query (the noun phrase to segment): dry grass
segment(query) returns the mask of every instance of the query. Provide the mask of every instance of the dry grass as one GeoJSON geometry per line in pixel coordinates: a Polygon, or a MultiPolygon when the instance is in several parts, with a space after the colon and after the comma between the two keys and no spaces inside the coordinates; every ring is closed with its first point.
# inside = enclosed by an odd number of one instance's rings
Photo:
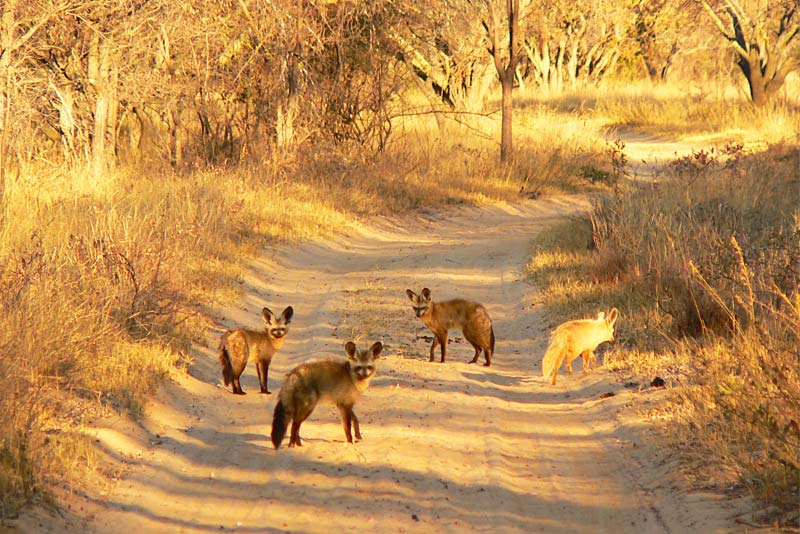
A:
{"type": "Polygon", "coordinates": [[[732,474],[771,515],[768,520],[786,524],[798,524],[797,504],[800,494],[800,307],[800,150],[778,146],[764,153],[747,156],[734,150],[725,160],[704,152],[678,160],[671,167],[671,176],[661,183],[597,203],[590,222],[571,222],[561,228],[557,238],[543,238],[537,243],[530,267],[534,279],[544,286],[542,297],[551,313],[571,316],[586,312],[585,307],[618,306],[624,319],[618,339],[629,349],[614,351],[610,365],[650,376],[661,375],[675,386],[670,419],[680,423],[673,437],[682,450],[696,458],[712,484],[727,482],[725,474],[732,474]],[[584,243],[591,238],[598,248],[590,252],[584,243]]]}
{"type": "Polygon", "coordinates": [[[563,113],[576,113],[587,120],[609,127],[635,128],[640,132],[693,141],[720,144],[730,141],[758,145],[796,142],[800,135],[800,101],[797,97],[800,80],[790,79],[782,94],[770,104],[760,109],[752,106],[742,88],[721,86],[712,91],[708,88],[683,84],[669,84],[653,85],[646,82],[628,83],[622,86],[613,84],[603,88],[577,90],[556,98],[532,94],[526,97],[529,106],[546,106],[563,113]]]}
{"type": "MultiPolygon", "coordinates": [[[[84,431],[88,421],[110,409],[138,416],[155,388],[174,367],[187,364],[186,348],[203,333],[207,308],[236,298],[243,264],[266,246],[337,234],[355,219],[468,203],[478,204],[519,199],[521,192],[529,194],[579,187],[582,182],[567,170],[604,157],[585,133],[580,144],[568,126],[557,132],[520,134],[514,166],[497,165],[496,121],[484,118],[462,123],[447,120],[437,127],[432,116],[406,121],[388,152],[369,159],[359,150],[340,145],[307,147],[292,154],[280,154],[251,168],[203,169],[184,174],[149,168],[121,170],[96,179],[79,171],[24,169],[18,178],[7,181],[0,214],[0,362],[4,384],[0,395],[0,518],[13,515],[23,503],[46,496],[48,484],[79,485],[85,474],[98,468],[93,449],[84,431]]],[[[517,118],[544,126],[550,117],[520,114],[517,118]]]]}

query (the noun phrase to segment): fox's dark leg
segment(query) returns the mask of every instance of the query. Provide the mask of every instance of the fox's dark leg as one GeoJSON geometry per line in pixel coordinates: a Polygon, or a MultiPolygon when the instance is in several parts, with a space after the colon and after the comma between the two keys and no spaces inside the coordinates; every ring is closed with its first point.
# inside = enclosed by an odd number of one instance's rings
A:
{"type": "Polygon", "coordinates": [[[314,409],[314,405],[307,407],[297,407],[292,423],[289,447],[298,446],[298,447],[302,446],[301,438],[299,433],[300,427],[305,420],[310,416],[314,409]]]}
{"type": "Polygon", "coordinates": [[[359,422],[357,417],[354,412],[352,407],[350,407],[350,415],[354,426],[355,436],[356,440],[360,441],[363,439],[360,430],[359,422]]]}
{"type": "Polygon", "coordinates": [[[348,443],[353,443],[352,433],[351,431],[352,427],[351,408],[343,405],[338,406],[345,434],[346,439],[348,443]]]}
{"type": "Polygon", "coordinates": [[[242,395],[246,394],[243,390],[240,384],[240,375],[234,375],[232,382],[233,389],[233,393],[235,394],[242,395]]]}
{"type": "MultiPolygon", "coordinates": [[[[486,347],[483,348],[483,349],[485,361],[484,366],[488,368],[491,364],[492,354],[492,350],[486,347]]],[[[477,354],[476,357],[477,359],[477,354]]]]}
{"type": "Polygon", "coordinates": [[[291,427],[290,441],[288,447],[292,447],[296,446],[300,447],[302,444],[300,439],[299,430],[302,423],[297,421],[293,419],[291,427]]]}
{"type": "Polygon", "coordinates": [[[258,360],[256,364],[260,385],[260,392],[265,394],[269,394],[268,386],[267,381],[269,365],[270,361],[258,360]]]}
{"type": "Polygon", "coordinates": [[[471,344],[475,351],[475,355],[474,355],[473,359],[467,362],[468,364],[472,364],[477,362],[479,358],[481,350],[481,347],[472,340],[468,338],[466,334],[465,333],[465,338],[467,338],[467,341],[471,344]]]}
{"type": "Polygon", "coordinates": [[[429,360],[430,362],[434,362],[435,356],[435,350],[439,342],[438,337],[435,333],[434,335],[432,344],[430,348],[430,356],[429,360]]]}
{"type": "Polygon", "coordinates": [[[446,357],[446,351],[448,340],[447,330],[443,335],[439,336],[439,343],[441,346],[441,358],[440,362],[444,364],[446,357]]]}

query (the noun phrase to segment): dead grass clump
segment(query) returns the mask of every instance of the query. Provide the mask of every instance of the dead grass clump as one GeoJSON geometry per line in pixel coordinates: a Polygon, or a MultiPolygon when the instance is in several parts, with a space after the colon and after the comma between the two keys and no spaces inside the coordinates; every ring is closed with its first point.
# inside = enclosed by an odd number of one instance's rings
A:
{"type": "Polygon", "coordinates": [[[0,392],[0,476],[2,516],[13,514],[17,507],[46,488],[45,482],[65,476],[74,482],[82,479],[83,469],[90,469],[91,462],[78,461],[74,470],[67,467],[90,454],[81,426],[105,409],[123,410],[138,415],[156,384],[181,359],[180,352],[188,344],[196,311],[189,301],[194,293],[182,269],[186,242],[192,239],[167,199],[151,197],[121,193],[114,199],[98,187],[94,194],[37,197],[38,189],[14,189],[4,200],[5,217],[14,212],[19,224],[5,226],[0,251],[0,346],[4,355],[1,362],[5,385],[0,392]],[[28,205],[27,215],[20,207],[28,205]]]}
{"type": "MultiPolygon", "coordinates": [[[[678,420],[685,423],[678,427],[677,440],[684,440],[689,433],[700,438],[694,452],[702,462],[712,459],[737,475],[739,480],[768,512],[766,519],[771,523],[797,526],[800,522],[796,504],[800,495],[800,364],[800,295],[795,291],[792,297],[774,289],[774,298],[766,302],[753,302],[751,326],[737,324],[736,333],[728,339],[717,338],[700,343],[687,341],[681,350],[693,355],[691,381],[693,385],[676,391],[682,407],[678,412],[678,420]]],[[[717,297],[721,298],[713,288],[707,288],[717,297]]]]}
{"type": "Polygon", "coordinates": [[[665,378],[674,388],[671,419],[682,424],[670,426],[677,446],[705,468],[704,486],[739,481],[768,513],[759,519],[792,526],[800,523],[795,506],[800,496],[800,270],[800,152],[796,148],[776,147],[762,154],[748,155],[736,148],[691,155],[672,163],[666,180],[627,194],[616,194],[596,203],[589,222],[569,221],[537,239],[529,269],[549,313],[561,320],[586,314],[590,305],[619,307],[625,320],[618,331],[619,345],[627,348],[608,355],[608,367],[665,378]],[[594,245],[591,251],[581,244],[588,238],[594,245]]]}
{"type": "MultiPolygon", "coordinates": [[[[726,159],[697,155],[673,165],[673,179],[629,196],[613,198],[597,206],[594,217],[602,222],[598,250],[589,267],[593,272],[609,268],[602,251],[624,256],[617,277],[632,290],[645,291],[668,321],[660,321],[665,338],[686,339],[674,347],[672,352],[687,355],[692,367],[680,378],[684,428],[697,437],[706,457],[734,472],[760,503],[779,512],[788,512],[800,494],[800,434],[796,428],[800,419],[800,353],[800,324],[797,306],[800,301],[800,226],[796,199],[800,197],[800,180],[797,150],[776,148],[762,155],[733,154],[726,159]]],[[[780,522],[797,522],[797,516],[781,515],[780,522]]]]}

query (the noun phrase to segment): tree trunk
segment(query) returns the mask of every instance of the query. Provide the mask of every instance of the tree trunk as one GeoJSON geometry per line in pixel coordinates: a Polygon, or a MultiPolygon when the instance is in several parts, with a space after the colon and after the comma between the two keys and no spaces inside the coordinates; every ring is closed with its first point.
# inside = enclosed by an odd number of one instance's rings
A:
{"type": "Polygon", "coordinates": [[[299,48],[294,54],[290,54],[286,61],[286,89],[287,89],[285,101],[278,104],[277,113],[276,135],[277,145],[280,147],[287,147],[292,145],[295,141],[294,121],[299,116],[299,106],[298,102],[299,94],[300,72],[297,59],[300,55],[299,48]]]}
{"type": "Polygon", "coordinates": [[[748,84],[753,104],[757,107],[762,107],[767,101],[767,94],[763,77],[762,77],[759,69],[748,66],[748,69],[741,69],[745,74],[748,84]]]}
{"type": "Polygon", "coordinates": [[[573,89],[577,88],[578,67],[578,55],[579,43],[577,39],[571,43],[571,48],[567,65],[567,71],[571,88],[573,89]]]}
{"type": "MultiPolygon", "coordinates": [[[[2,205],[5,193],[7,156],[7,142],[8,116],[10,112],[11,97],[10,96],[10,71],[7,65],[2,67],[2,59],[0,59],[0,97],[0,205],[2,205]]],[[[0,210],[0,220],[2,220],[4,211],[0,210]]]]}
{"type": "Polygon", "coordinates": [[[552,83],[553,73],[551,67],[551,60],[549,44],[545,38],[540,38],[540,47],[533,43],[523,45],[529,62],[532,66],[534,80],[541,90],[549,94],[550,87],[552,83]]]}
{"type": "Polygon", "coordinates": [[[540,65],[540,70],[542,74],[542,83],[544,87],[549,87],[550,81],[552,75],[550,67],[551,65],[550,50],[549,43],[545,42],[542,51],[540,65]]]}
{"type": "Polygon", "coordinates": [[[501,148],[500,159],[505,162],[510,160],[513,149],[512,126],[512,115],[513,111],[512,100],[512,94],[514,77],[513,72],[507,72],[501,77],[502,93],[502,112],[501,135],[501,148]]]}
{"type": "Polygon", "coordinates": [[[278,105],[276,119],[276,138],[277,146],[282,147],[287,147],[293,144],[294,140],[294,120],[297,114],[297,107],[293,99],[289,98],[285,105],[282,103],[278,105]]]}
{"type": "Polygon", "coordinates": [[[118,90],[119,72],[118,64],[115,57],[110,64],[108,95],[109,95],[109,104],[107,120],[107,133],[108,147],[106,151],[109,163],[114,167],[117,161],[117,146],[118,148],[117,134],[119,111],[119,94],[118,90]]]}
{"type": "MultiPolygon", "coordinates": [[[[7,156],[7,140],[8,118],[10,111],[11,98],[10,91],[10,71],[7,64],[0,57],[0,204],[2,203],[5,192],[5,176],[7,156]]],[[[2,216],[2,211],[0,211],[0,219],[2,216]]]]}
{"type": "Polygon", "coordinates": [[[170,160],[173,167],[179,168],[183,162],[182,158],[183,148],[183,138],[180,130],[181,122],[180,104],[174,102],[167,113],[167,121],[170,137],[169,146],[170,160]]]}
{"type": "Polygon", "coordinates": [[[10,57],[12,53],[11,47],[14,39],[13,35],[17,0],[6,0],[5,5],[2,9],[0,20],[0,58],[0,203],[3,199],[5,190],[5,174],[7,161],[8,119],[11,107],[10,57]]]}
{"type": "Polygon", "coordinates": [[[487,33],[489,44],[488,50],[493,59],[498,78],[501,82],[502,96],[501,141],[500,162],[507,163],[512,157],[512,96],[514,77],[520,54],[518,38],[519,22],[519,0],[506,0],[505,12],[508,32],[507,61],[503,57],[503,52],[499,46],[498,36],[503,34],[500,19],[491,0],[487,0],[489,21],[483,21],[483,25],[487,33]]]}
{"type": "Polygon", "coordinates": [[[112,94],[113,90],[110,78],[109,53],[110,45],[107,39],[101,37],[99,33],[94,33],[90,41],[88,63],[88,79],[95,92],[95,106],[93,132],[91,146],[91,157],[90,166],[92,175],[96,177],[102,175],[106,170],[110,162],[107,153],[107,145],[106,140],[109,123],[109,113],[114,99],[112,94]]]}
{"type": "Polygon", "coordinates": [[[58,102],[53,104],[59,113],[59,117],[60,139],[64,154],[64,161],[69,165],[73,163],[76,158],[75,145],[75,132],[76,128],[74,108],[74,100],[71,88],[67,79],[64,83],[51,83],[51,88],[55,93],[58,98],[58,102]]]}
{"type": "MultiPolygon", "coordinates": [[[[766,70],[766,74],[762,71],[760,62],[756,50],[751,50],[748,58],[740,56],[738,64],[741,71],[747,80],[752,102],[756,107],[762,107],[775,95],[783,84],[787,74],[791,71],[791,67],[784,65],[779,69],[776,69],[774,65],[767,64],[766,70]]],[[[767,61],[774,62],[779,61],[774,57],[770,57],[767,61]]]]}

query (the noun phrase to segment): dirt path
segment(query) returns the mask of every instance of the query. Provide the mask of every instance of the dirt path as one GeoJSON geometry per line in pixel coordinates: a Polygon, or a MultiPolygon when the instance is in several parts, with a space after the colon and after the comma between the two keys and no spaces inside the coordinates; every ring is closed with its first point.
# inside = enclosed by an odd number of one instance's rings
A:
{"type": "Polygon", "coordinates": [[[706,500],[687,504],[656,482],[665,468],[630,452],[642,442],[641,429],[632,430],[616,417],[635,394],[610,380],[605,369],[583,375],[579,372],[551,387],[541,377],[541,359],[549,328],[533,305],[535,289],[526,282],[524,272],[531,237],[558,219],[586,209],[584,200],[559,198],[485,208],[467,208],[443,217],[435,214],[358,228],[340,239],[285,249],[254,263],[245,281],[245,300],[222,312],[221,325],[258,327],[260,307],[267,305],[277,312],[290,303],[296,314],[287,342],[273,363],[269,386],[277,393],[286,371],[311,356],[341,355],[346,340],[358,336],[362,345],[379,339],[386,344],[386,356],[373,383],[357,406],[365,441],[346,446],[336,409],[321,404],[304,427],[305,447],[273,451],[267,437],[276,395],[259,395],[255,369],[250,365],[241,379],[247,396],[235,396],[221,386],[215,348],[222,328],[209,332],[208,347],[198,347],[191,372],[164,389],[145,416],[144,430],[129,426],[97,429],[97,439],[108,454],[130,465],[113,490],[93,500],[87,529],[99,532],[553,532],[714,532],[718,517],[706,518],[706,500]],[[466,365],[472,350],[452,331],[448,363],[428,363],[428,331],[413,315],[404,289],[430,287],[435,298],[464,297],[484,302],[493,318],[497,340],[495,364],[488,368],[466,365]],[[611,390],[617,395],[604,399],[599,395],[611,390]]]}
{"type": "Polygon", "coordinates": [[[690,143],[685,141],[668,139],[657,135],[643,133],[627,127],[623,127],[614,130],[607,135],[607,142],[619,139],[624,142],[624,151],[634,178],[645,182],[657,179],[658,172],[665,166],[679,157],[689,155],[698,150],[711,148],[711,144],[690,143]]]}

